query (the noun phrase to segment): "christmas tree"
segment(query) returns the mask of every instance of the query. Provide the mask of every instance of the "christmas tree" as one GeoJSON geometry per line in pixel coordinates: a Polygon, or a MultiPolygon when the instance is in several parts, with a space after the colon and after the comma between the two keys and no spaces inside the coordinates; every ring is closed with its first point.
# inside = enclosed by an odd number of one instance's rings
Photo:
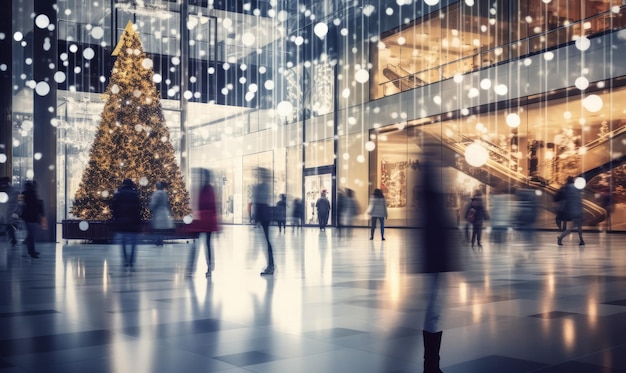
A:
{"type": "Polygon", "coordinates": [[[114,193],[126,177],[133,180],[137,186],[142,200],[142,215],[145,220],[150,218],[148,206],[151,194],[155,190],[157,181],[163,181],[167,186],[173,218],[179,220],[190,213],[188,192],[176,161],[174,151],[161,107],[159,93],[153,81],[154,74],[151,60],[146,57],[138,34],[129,21],[113,54],[117,58],[112,69],[111,78],[103,97],[106,102],[90,153],[89,161],[85,169],[70,212],[77,218],[93,220],[107,220],[111,218],[110,203],[114,193]]]}

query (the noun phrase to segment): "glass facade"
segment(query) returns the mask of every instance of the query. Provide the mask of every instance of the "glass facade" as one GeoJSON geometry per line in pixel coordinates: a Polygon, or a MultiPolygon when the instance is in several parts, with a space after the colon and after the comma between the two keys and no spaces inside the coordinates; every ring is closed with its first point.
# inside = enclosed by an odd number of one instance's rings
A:
{"type": "Polygon", "coordinates": [[[305,223],[315,223],[310,208],[322,188],[329,190],[333,207],[339,189],[353,189],[361,211],[354,223],[367,226],[365,212],[372,189],[381,188],[387,196],[391,226],[411,226],[410,211],[417,208],[413,180],[419,173],[424,143],[437,143],[443,150],[447,175],[454,183],[448,186],[449,207],[461,215],[470,196],[479,189],[488,195],[511,194],[521,188],[535,190],[541,208],[539,228],[555,228],[553,195],[569,175],[585,180],[585,225],[592,229],[626,230],[625,130],[626,114],[621,106],[625,94],[626,8],[621,1],[604,0],[388,1],[212,1],[111,0],[101,1],[55,0],[50,8],[40,8],[34,0],[11,0],[12,23],[4,23],[0,45],[12,53],[0,62],[2,74],[9,74],[11,98],[3,132],[3,174],[10,175],[17,187],[51,169],[54,184],[41,192],[55,201],[54,222],[73,218],[70,208],[89,155],[104,104],[102,100],[114,62],[112,54],[128,21],[134,24],[152,64],[165,118],[181,169],[189,182],[196,167],[213,170],[224,223],[242,224],[250,221],[251,186],[256,182],[256,168],[263,167],[272,171],[274,203],[282,194],[305,201],[305,223]],[[40,136],[55,138],[54,161],[41,167],[50,150],[42,151],[40,136]],[[55,60],[41,64],[41,57],[52,50],[55,60]],[[471,166],[477,153],[485,158],[483,164],[471,166]],[[47,113],[53,116],[50,125],[38,118],[47,113]],[[56,105],[41,102],[44,98],[56,100],[56,105]]]}

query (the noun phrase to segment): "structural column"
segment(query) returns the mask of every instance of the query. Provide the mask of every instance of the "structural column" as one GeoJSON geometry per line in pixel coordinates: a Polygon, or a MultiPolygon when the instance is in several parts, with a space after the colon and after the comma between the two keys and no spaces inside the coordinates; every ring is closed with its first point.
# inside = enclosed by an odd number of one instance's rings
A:
{"type": "Polygon", "coordinates": [[[34,124],[33,133],[33,163],[34,179],[38,184],[38,193],[44,202],[45,210],[49,225],[49,229],[41,236],[44,240],[54,242],[56,239],[57,185],[57,161],[56,156],[57,134],[56,128],[52,124],[52,120],[56,118],[57,98],[57,85],[54,79],[54,75],[57,70],[57,45],[58,41],[57,28],[56,0],[41,1],[35,0],[34,5],[33,46],[33,79],[37,85],[33,97],[34,112],[33,119],[34,124]],[[43,17],[47,17],[47,23],[43,17]]]}
{"type": "Polygon", "coordinates": [[[5,176],[12,176],[12,101],[13,97],[12,90],[12,37],[13,33],[12,26],[14,17],[12,17],[12,0],[8,0],[3,6],[4,17],[0,17],[0,34],[5,36],[0,41],[0,158],[0,177],[5,176]]]}

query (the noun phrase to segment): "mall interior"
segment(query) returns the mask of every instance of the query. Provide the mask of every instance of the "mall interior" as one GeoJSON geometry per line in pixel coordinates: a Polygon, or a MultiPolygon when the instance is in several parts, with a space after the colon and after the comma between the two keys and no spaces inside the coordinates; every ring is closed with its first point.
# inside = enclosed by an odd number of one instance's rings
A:
{"type": "MultiPolygon", "coordinates": [[[[23,258],[22,250],[0,239],[0,324],[0,372],[59,371],[146,372],[190,370],[237,372],[316,371],[421,372],[421,324],[429,291],[426,277],[402,271],[403,257],[423,222],[413,218],[420,207],[418,179],[433,146],[437,148],[441,188],[448,211],[460,228],[470,199],[480,192],[489,211],[497,211],[509,225],[507,243],[485,241],[480,253],[462,245],[467,271],[452,274],[441,288],[448,307],[444,312],[442,366],[445,372],[506,371],[516,372],[625,372],[623,320],[623,246],[626,229],[626,17],[626,0],[5,0],[0,21],[0,175],[21,191],[27,181],[36,181],[50,229],[39,231],[42,259],[23,258]],[[118,156],[131,141],[116,142],[105,157],[93,149],[118,127],[147,138],[156,133],[175,160],[171,166],[187,189],[170,191],[173,199],[189,200],[189,215],[177,216],[180,225],[193,215],[196,169],[210,169],[222,230],[215,244],[233,248],[214,255],[225,264],[206,280],[201,269],[189,280],[187,255],[197,243],[184,238],[170,241],[155,256],[149,243],[139,247],[137,273],[121,273],[118,246],[98,240],[102,221],[75,208],[94,167],[108,167],[111,173],[89,197],[105,203],[113,196],[131,162],[147,164],[147,172],[134,180],[143,193],[153,192],[157,181],[150,169],[162,156],[136,145],[131,159],[118,156]],[[270,171],[272,204],[285,194],[289,211],[297,198],[303,202],[303,227],[272,237],[279,265],[275,277],[259,279],[264,243],[253,223],[252,203],[260,169],[270,171]],[[556,246],[555,195],[571,176],[581,191],[586,248],[565,240],[565,247],[556,246]],[[156,107],[155,122],[129,124],[110,102],[120,89],[116,79],[136,73],[150,78],[135,84],[158,93],[151,98],[137,88],[129,97],[156,107]],[[359,209],[343,231],[336,208],[331,208],[330,231],[318,235],[316,201],[325,190],[332,206],[350,189],[359,209]],[[526,189],[536,196],[535,238],[522,238],[514,225],[517,194],[526,189]],[[387,205],[386,242],[369,239],[368,203],[375,188],[383,191],[387,205]],[[120,60],[139,57],[140,72],[122,69],[120,60]],[[128,35],[139,36],[140,48],[124,48],[128,35]]],[[[0,208],[9,198],[0,192],[0,208]]],[[[202,255],[191,259],[204,266],[202,255]]]]}

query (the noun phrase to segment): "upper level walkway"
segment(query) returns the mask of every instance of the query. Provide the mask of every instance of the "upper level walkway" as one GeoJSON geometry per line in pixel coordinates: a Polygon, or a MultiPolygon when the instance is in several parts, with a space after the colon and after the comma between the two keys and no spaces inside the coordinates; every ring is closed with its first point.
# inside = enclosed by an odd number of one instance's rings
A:
{"type": "MultiPolygon", "coordinates": [[[[356,229],[340,238],[333,228],[322,232],[314,228],[280,234],[275,226],[270,228],[276,263],[275,276],[258,276],[266,264],[263,232],[250,226],[227,226],[213,239],[215,267],[211,277],[205,279],[204,247],[193,258],[194,272],[188,276],[191,242],[166,243],[162,248],[142,243],[138,248],[136,270],[131,273],[123,269],[119,245],[38,244],[39,260],[25,257],[25,248],[0,242],[0,373],[9,372],[120,372],[143,373],[172,372],[421,372],[423,348],[421,332],[430,289],[427,275],[404,273],[404,251],[417,245],[406,235],[408,230],[388,229],[382,242],[378,231],[372,242],[366,229],[356,229]]],[[[536,232],[532,243],[526,243],[513,232],[506,243],[496,244],[483,240],[483,251],[474,251],[465,245],[459,246],[466,270],[448,274],[439,294],[443,297],[441,364],[443,372],[626,372],[626,235],[594,233],[585,234],[586,246],[578,247],[578,238],[570,235],[559,248],[555,233],[536,232]]]]}

